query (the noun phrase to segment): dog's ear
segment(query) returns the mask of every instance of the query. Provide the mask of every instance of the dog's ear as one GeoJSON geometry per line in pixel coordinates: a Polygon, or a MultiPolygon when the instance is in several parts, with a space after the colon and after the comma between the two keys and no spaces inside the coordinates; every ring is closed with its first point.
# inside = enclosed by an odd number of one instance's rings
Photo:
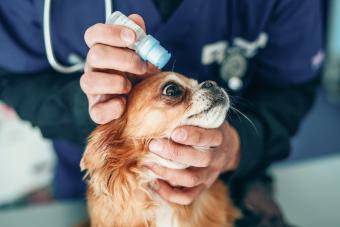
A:
{"type": "Polygon", "coordinates": [[[104,125],[98,126],[96,130],[92,133],[80,164],[82,170],[86,170],[87,172],[85,176],[88,178],[88,182],[92,187],[95,193],[99,194],[103,193],[114,198],[116,206],[121,209],[123,205],[131,196],[131,194],[137,186],[137,179],[140,174],[139,160],[145,152],[145,148],[146,146],[144,140],[138,141],[131,138],[124,138],[124,130],[127,122],[127,118],[124,114],[121,118],[104,125]]]}
{"type": "Polygon", "coordinates": [[[97,170],[105,165],[107,155],[113,143],[116,143],[122,140],[122,134],[126,124],[127,120],[125,113],[121,118],[112,121],[106,124],[97,126],[97,127],[91,134],[88,140],[88,143],[80,163],[80,167],[82,171],[87,171],[87,175],[91,175],[92,172],[97,170]]]}

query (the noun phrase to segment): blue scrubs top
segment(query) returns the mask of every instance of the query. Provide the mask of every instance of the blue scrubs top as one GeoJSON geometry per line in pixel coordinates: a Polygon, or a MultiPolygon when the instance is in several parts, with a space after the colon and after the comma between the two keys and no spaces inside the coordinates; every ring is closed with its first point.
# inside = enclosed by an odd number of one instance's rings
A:
{"type": "MultiPolygon", "coordinates": [[[[167,21],[163,21],[157,9],[152,0],[113,0],[114,10],[118,10],[128,15],[134,13],[140,14],[144,18],[148,32],[158,39],[165,48],[169,50],[172,55],[171,61],[163,70],[174,70],[199,80],[214,80],[226,87],[228,81],[220,77],[220,68],[228,57],[236,52],[245,60],[244,71],[241,76],[246,88],[250,81],[280,85],[298,84],[314,78],[323,59],[321,29],[320,0],[216,0],[212,1],[200,0],[183,0],[176,10],[167,21]]],[[[45,52],[43,32],[43,0],[22,1],[18,0],[0,0],[0,68],[16,73],[36,72],[50,68],[45,52]]],[[[58,61],[66,65],[70,64],[68,60],[71,54],[76,53],[85,59],[88,49],[85,44],[83,36],[86,29],[96,23],[105,23],[105,10],[104,1],[78,0],[59,0],[52,2],[50,19],[53,50],[58,61]]],[[[64,142],[60,142],[55,144],[60,156],[65,158],[66,162],[77,170],[82,149],[78,149],[76,157],[69,155],[74,148],[64,142]]],[[[80,174],[70,177],[69,182],[80,181],[80,174]]],[[[72,189],[65,189],[65,196],[72,194],[72,189]]]]}

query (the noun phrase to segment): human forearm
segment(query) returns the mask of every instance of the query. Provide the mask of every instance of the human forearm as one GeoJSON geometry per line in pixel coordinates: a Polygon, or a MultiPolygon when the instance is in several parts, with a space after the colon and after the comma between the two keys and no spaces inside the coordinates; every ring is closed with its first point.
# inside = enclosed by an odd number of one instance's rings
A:
{"type": "Polygon", "coordinates": [[[257,174],[273,162],[284,158],[288,156],[290,151],[290,139],[297,131],[301,121],[311,107],[314,100],[316,88],[318,84],[318,78],[298,85],[284,86],[280,87],[267,85],[254,85],[246,92],[244,97],[247,102],[238,102],[235,106],[247,116],[249,120],[234,112],[229,115],[230,122],[237,130],[240,136],[241,144],[241,156],[239,168],[234,176],[239,178],[250,177],[257,174]]]}
{"type": "Polygon", "coordinates": [[[27,120],[33,125],[40,128],[44,137],[51,138],[57,138],[66,139],[80,144],[84,143],[89,132],[93,129],[94,125],[88,115],[88,106],[86,97],[82,92],[79,85],[79,75],[61,75],[53,71],[47,71],[33,74],[15,74],[6,72],[2,72],[0,78],[0,84],[2,84],[2,88],[0,88],[0,99],[15,109],[17,113],[22,119],[27,120]]]}

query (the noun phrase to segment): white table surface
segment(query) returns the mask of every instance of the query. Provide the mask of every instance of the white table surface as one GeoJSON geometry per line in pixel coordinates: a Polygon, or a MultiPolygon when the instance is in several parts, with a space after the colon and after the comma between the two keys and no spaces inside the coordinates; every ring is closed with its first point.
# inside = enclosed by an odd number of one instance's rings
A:
{"type": "Polygon", "coordinates": [[[276,192],[277,198],[288,220],[290,220],[292,224],[303,227],[340,227],[340,154],[306,161],[296,162],[278,165],[273,168],[273,173],[276,180],[276,192]]]}
{"type": "MultiPolygon", "coordinates": [[[[272,172],[276,178],[277,198],[287,217],[290,222],[301,227],[340,227],[340,155],[307,161],[281,164],[273,167],[272,172]]],[[[41,206],[35,206],[11,210],[0,211],[0,227],[42,227],[46,226],[51,227],[69,227],[80,223],[86,220],[86,212],[85,203],[81,201],[64,201],[41,206]]]]}
{"type": "Polygon", "coordinates": [[[47,205],[43,205],[33,206],[12,210],[0,211],[0,226],[3,227],[72,227],[76,225],[80,224],[87,220],[86,217],[86,207],[85,202],[81,201],[65,201],[63,202],[58,202],[47,205]]]}

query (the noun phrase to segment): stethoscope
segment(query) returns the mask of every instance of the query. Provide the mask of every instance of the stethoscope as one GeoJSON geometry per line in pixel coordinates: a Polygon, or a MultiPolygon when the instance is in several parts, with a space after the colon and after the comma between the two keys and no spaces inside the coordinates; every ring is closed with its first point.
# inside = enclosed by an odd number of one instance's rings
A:
{"type": "Polygon", "coordinates": [[[220,77],[228,86],[231,90],[236,91],[240,90],[244,85],[244,78],[246,74],[248,67],[248,60],[256,55],[259,49],[264,48],[267,44],[268,40],[268,36],[266,33],[262,32],[256,40],[252,42],[250,42],[241,38],[235,38],[233,42],[233,46],[229,48],[225,51],[225,55],[219,67],[219,71],[220,77]]]}
{"type": "MultiPolygon", "coordinates": [[[[52,68],[57,71],[61,73],[68,74],[76,72],[83,71],[85,62],[84,61],[80,56],[72,52],[69,56],[69,62],[73,65],[69,66],[66,66],[57,61],[53,51],[51,36],[50,27],[50,12],[51,4],[52,0],[45,0],[44,4],[43,25],[43,32],[45,49],[47,57],[47,59],[52,68]]],[[[112,12],[112,4],[111,0],[105,0],[105,14],[107,19],[111,14],[112,12]]]]}
{"type": "MultiPolygon", "coordinates": [[[[243,85],[243,78],[245,74],[247,67],[247,59],[253,56],[258,48],[263,48],[266,44],[268,39],[267,34],[261,33],[258,39],[254,42],[248,42],[240,38],[236,38],[234,42],[235,47],[227,50],[225,57],[220,66],[220,76],[222,80],[228,83],[228,87],[233,90],[239,90],[243,85]]],[[[48,61],[52,68],[57,71],[64,74],[68,74],[83,71],[85,63],[83,59],[78,55],[74,53],[70,53],[68,61],[73,65],[66,66],[57,61],[53,51],[50,29],[50,12],[51,4],[52,0],[45,0],[44,6],[43,25],[43,32],[45,49],[48,61]]],[[[112,11],[112,0],[105,0],[105,14],[107,19],[111,15],[112,11]]]]}

